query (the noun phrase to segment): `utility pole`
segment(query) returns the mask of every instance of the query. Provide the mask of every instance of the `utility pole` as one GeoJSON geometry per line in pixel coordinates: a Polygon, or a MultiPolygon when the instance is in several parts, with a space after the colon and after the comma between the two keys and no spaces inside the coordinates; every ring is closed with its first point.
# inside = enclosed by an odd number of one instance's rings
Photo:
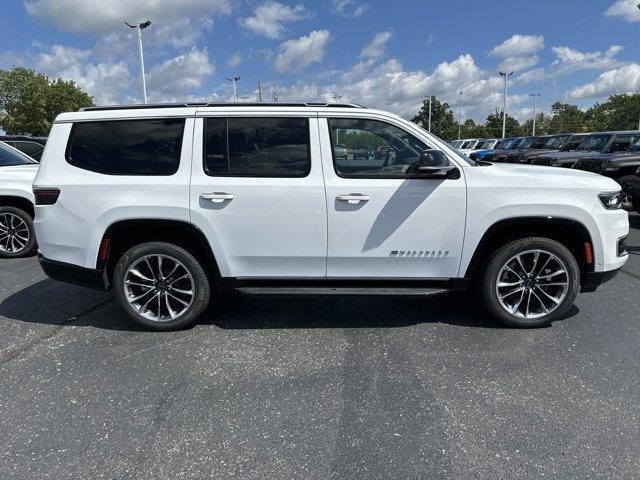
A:
{"type": "Polygon", "coordinates": [[[236,77],[226,78],[228,82],[229,81],[232,82],[233,86],[233,94],[234,102],[236,102],[238,101],[238,97],[236,87],[236,82],[240,80],[240,77],[238,76],[234,76],[236,77]]]}
{"type": "Polygon", "coordinates": [[[459,99],[458,118],[458,140],[462,139],[461,138],[461,111],[462,97],[463,93],[464,92],[460,91],[459,95],[459,99]]]}
{"type": "Polygon", "coordinates": [[[499,72],[500,76],[504,77],[504,84],[503,107],[503,121],[502,134],[502,138],[505,138],[506,134],[506,110],[507,88],[507,79],[514,73],[512,72],[508,73],[504,72],[499,72]]]}
{"type": "Polygon", "coordinates": [[[334,103],[339,103],[339,100],[343,98],[343,96],[341,95],[334,94],[331,98],[333,99],[334,103]]]}
{"type": "Polygon", "coordinates": [[[258,102],[262,103],[262,85],[260,79],[258,82],[258,102]]]}
{"type": "Polygon", "coordinates": [[[529,95],[534,98],[533,99],[533,120],[532,135],[535,136],[536,126],[536,111],[537,97],[541,96],[543,94],[539,93],[534,93],[529,95]]]}
{"type": "Polygon", "coordinates": [[[432,97],[430,94],[429,98],[429,102],[428,121],[428,132],[431,132],[431,128],[432,110],[432,97]]]}
{"type": "Polygon", "coordinates": [[[142,42],[142,30],[145,29],[151,25],[151,21],[147,21],[134,25],[124,22],[129,28],[137,29],[137,36],[138,42],[140,63],[141,75],[141,79],[143,95],[143,103],[147,105],[147,98],[146,83],[144,63],[143,49],[142,42]]]}

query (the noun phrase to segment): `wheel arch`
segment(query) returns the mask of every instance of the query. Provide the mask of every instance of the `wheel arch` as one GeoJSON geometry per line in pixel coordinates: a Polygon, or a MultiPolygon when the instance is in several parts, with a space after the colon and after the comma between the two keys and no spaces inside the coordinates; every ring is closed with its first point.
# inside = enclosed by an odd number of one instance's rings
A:
{"type": "Polygon", "coordinates": [[[30,199],[16,195],[0,194],[0,207],[5,206],[9,206],[19,208],[27,212],[33,219],[34,215],[34,206],[30,199]]]}
{"type": "Polygon", "coordinates": [[[104,271],[109,284],[112,284],[113,274],[117,262],[125,251],[137,244],[154,241],[162,241],[175,244],[186,249],[202,262],[204,269],[212,280],[220,277],[220,270],[211,246],[203,232],[193,224],[182,220],[154,219],[128,219],[115,222],[106,229],[101,239],[96,268],[104,271]]]}
{"type": "Polygon", "coordinates": [[[593,258],[590,263],[586,251],[585,243],[589,244],[593,256],[593,240],[586,226],[578,220],[566,218],[552,218],[536,216],[509,218],[500,220],[491,225],[484,234],[476,247],[463,277],[471,280],[493,250],[498,247],[518,238],[530,236],[541,236],[554,239],[565,245],[573,253],[580,267],[581,278],[585,278],[582,274],[594,270],[593,258]]]}

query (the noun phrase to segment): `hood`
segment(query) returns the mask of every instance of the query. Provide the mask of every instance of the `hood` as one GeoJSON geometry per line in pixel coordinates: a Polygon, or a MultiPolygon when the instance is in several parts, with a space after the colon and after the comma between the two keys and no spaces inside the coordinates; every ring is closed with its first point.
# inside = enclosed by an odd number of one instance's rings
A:
{"type": "Polygon", "coordinates": [[[7,179],[29,179],[33,180],[36,175],[38,170],[39,164],[33,164],[29,165],[9,166],[0,167],[0,181],[7,179]]]}
{"type": "Polygon", "coordinates": [[[532,182],[542,185],[564,187],[570,186],[586,188],[592,188],[598,191],[616,191],[621,188],[614,180],[594,173],[580,170],[541,166],[513,164],[505,164],[501,163],[486,167],[472,167],[475,168],[491,168],[493,174],[501,176],[508,177],[508,182],[513,185],[523,184],[530,187],[532,182]]]}

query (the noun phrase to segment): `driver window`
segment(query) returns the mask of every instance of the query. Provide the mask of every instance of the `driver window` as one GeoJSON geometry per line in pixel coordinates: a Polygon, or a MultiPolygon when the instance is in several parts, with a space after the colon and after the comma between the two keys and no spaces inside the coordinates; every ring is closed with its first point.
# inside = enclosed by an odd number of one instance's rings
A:
{"type": "Polygon", "coordinates": [[[424,150],[431,149],[426,144],[399,128],[381,121],[360,119],[329,119],[329,127],[332,146],[334,165],[337,175],[344,177],[378,177],[401,178],[416,171],[421,155],[424,150]]]}

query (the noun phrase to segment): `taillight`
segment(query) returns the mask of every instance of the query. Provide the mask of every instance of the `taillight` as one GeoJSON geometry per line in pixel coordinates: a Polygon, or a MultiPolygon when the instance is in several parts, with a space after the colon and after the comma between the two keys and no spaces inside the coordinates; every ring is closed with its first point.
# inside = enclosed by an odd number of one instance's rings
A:
{"type": "Polygon", "coordinates": [[[33,191],[36,205],[50,205],[55,204],[60,194],[60,190],[55,188],[34,188],[33,191]]]}

